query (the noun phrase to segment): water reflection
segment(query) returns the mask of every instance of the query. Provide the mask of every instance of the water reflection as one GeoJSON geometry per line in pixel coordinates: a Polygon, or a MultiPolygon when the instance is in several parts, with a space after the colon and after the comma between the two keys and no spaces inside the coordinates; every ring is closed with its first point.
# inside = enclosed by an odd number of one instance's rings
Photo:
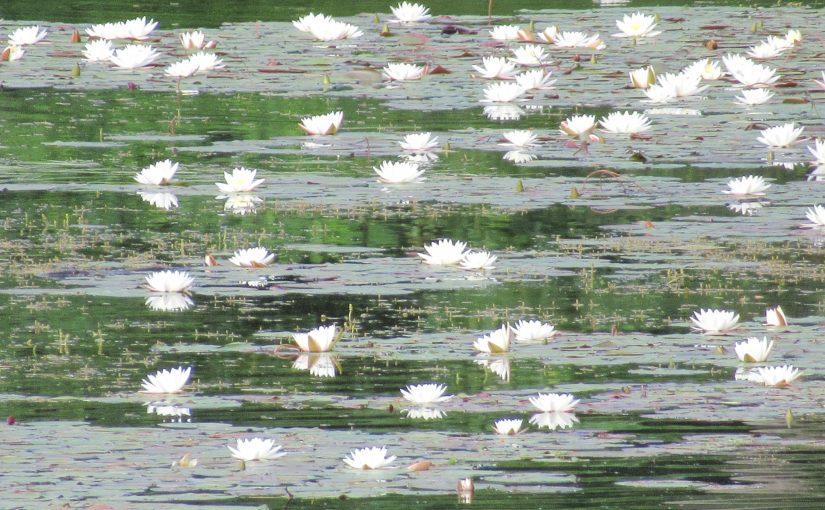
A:
{"type": "Polygon", "coordinates": [[[410,418],[415,419],[432,420],[444,418],[447,413],[441,409],[423,406],[417,406],[415,407],[407,408],[402,410],[403,414],[410,418]]]}
{"type": "Polygon", "coordinates": [[[486,368],[498,376],[503,382],[510,382],[511,372],[510,361],[508,357],[500,355],[498,355],[491,359],[487,356],[474,360],[475,363],[486,368]]]}
{"type": "Polygon", "coordinates": [[[194,307],[194,302],[188,295],[181,293],[158,293],[147,296],[145,303],[151,310],[158,311],[184,311],[194,307]]]}
{"type": "Polygon", "coordinates": [[[531,162],[539,156],[525,151],[517,150],[507,151],[503,156],[504,160],[513,162],[517,164],[521,164],[531,162]]]}
{"type": "Polygon", "coordinates": [[[293,368],[299,370],[308,370],[312,376],[334,378],[340,370],[340,364],[337,356],[329,353],[301,353],[295,360],[292,365],[293,368]]]}
{"type": "Polygon", "coordinates": [[[147,414],[155,414],[163,418],[162,422],[167,423],[183,423],[184,421],[191,424],[191,415],[190,408],[177,405],[175,402],[163,401],[157,401],[155,402],[150,402],[145,404],[147,408],[147,414]]]}
{"type": "Polygon", "coordinates": [[[825,181],[825,165],[819,165],[814,167],[812,171],[808,175],[807,181],[814,181],[818,182],[821,181],[825,181]]]}
{"type": "Polygon", "coordinates": [[[178,208],[179,204],[177,196],[173,193],[165,192],[145,192],[141,191],[137,193],[144,201],[158,208],[166,210],[170,210],[178,208]]]}
{"type": "Polygon", "coordinates": [[[224,211],[239,215],[244,215],[256,213],[257,206],[264,201],[259,196],[253,193],[234,193],[227,195],[220,195],[215,198],[219,200],[226,200],[224,204],[224,211]]]}
{"type": "Polygon", "coordinates": [[[735,202],[727,204],[727,208],[732,211],[744,215],[752,216],[756,213],[764,206],[769,205],[769,201],[751,200],[742,200],[744,201],[735,202]]]}
{"type": "Polygon", "coordinates": [[[539,428],[547,428],[551,430],[571,428],[574,424],[580,422],[573,412],[557,411],[554,412],[546,412],[534,414],[529,420],[530,424],[537,426],[539,428]]]}
{"type": "Polygon", "coordinates": [[[519,120],[524,113],[524,110],[519,106],[511,104],[502,104],[498,105],[489,105],[484,107],[484,114],[491,120],[519,120]]]}

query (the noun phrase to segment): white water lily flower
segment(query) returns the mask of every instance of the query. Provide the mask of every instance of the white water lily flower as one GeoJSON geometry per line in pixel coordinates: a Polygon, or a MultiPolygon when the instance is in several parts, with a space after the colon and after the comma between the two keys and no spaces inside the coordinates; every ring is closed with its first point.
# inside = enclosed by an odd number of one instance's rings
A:
{"type": "Polygon", "coordinates": [[[164,270],[166,271],[154,272],[145,278],[145,282],[148,289],[155,292],[184,293],[188,293],[193,285],[194,280],[187,271],[180,271],[164,270]]]}
{"type": "Polygon", "coordinates": [[[595,121],[595,116],[591,115],[573,115],[560,123],[560,132],[574,138],[583,138],[590,134],[596,126],[595,121]]]}
{"type": "Polygon", "coordinates": [[[430,132],[405,135],[402,141],[398,142],[403,150],[419,153],[424,152],[428,152],[438,147],[438,137],[433,137],[430,132]]]}
{"type": "Polygon", "coordinates": [[[504,80],[513,79],[514,75],[515,64],[502,57],[497,57],[491,56],[482,58],[482,66],[473,65],[473,67],[479,74],[481,78],[488,79],[497,79],[504,80]]]}
{"type": "Polygon", "coordinates": [[[496,433],[502,435],[516,435],[522,431],[521,426],[522,428],[523,419],[499,419],[494,422],[493,427],[496,433]]]}
{"type": "Polygon", "coordinates": [[[553,44],[558,36],[558,30],[556,26],[548,26],[542,31],[538,34],[538,38],[543,41],[549,44],[553,44]]]}
{"type": "Polygon", "coordinates": [[[656,17],[653,15],[646,15],[639,12],[629,15],[624,15],[622,20],[617,20],[616,25],[622,33],[613,34],[614,37],[630,37],[634,38],[651,37],[661,34],[661,31],[654,31],[656,24],[656,17]]]}
{"type": "Polygon", "coordinates": [[[187,50],[202,49],[205,44],[205,34],[200,31],[193,31],[191,32],[185,32],[180,34],[179,38],[181,42],[183,48],[187,50]]]}
{"type": "Polygon", "coordinates": [[[244,461],[263,460],[269,460],[284,456],[286,452],[280,452],[282,445],[275,445],[273,439],[264,439],[256,437],[247,440],[241,439],[237,439],[237,447],[227,446],[234,458],[244,461]]]}
{"type": "Polygon", "coordinates": [[[787,123],[780,126],[771,127],[761,131],[761,135],[756,140],[770,147],[778,147],[776,148],[788,147],[796,143],[804,130],[804,127],[796,128],[794,123],[787,123]]]}
{"type": "Polygon", "coordinates": [[[557,333],[553,325],[536,320],[531,320],[527,321],[523,320],[519,320],[512,328],[515,334],[515,339],[518,341],[537,341],[552,338],[557,333]]]}
{"type": "Polygon", "coordinates": [[[401,411],[409,418],[414,419],[432,420],[444,418],[447,414],[444,410],[436,407],[416,406],[417,407],[406,408],[401,411]]]}
{"type": "Polygon", "coordinates": [[[790,45],[796,45],[800,43],[802,39],[802,35],[800,31],[795,29],[789,29],[785,36],[785,38],[790,45]]]}
{"type": "Polygon", "coordinates": [[[188,58],[170,64],[163,73],[167,76],[178,79],[190,77],[194,75],[199,71],[199,67],[198,63],[191,60],[188,58]]]}
{"type": "Polygon", "coordinates": [[[509,351],[510,345],[514,337],[514,333],[509,324],[503,324],[500,328],[488,334],[476,339],[473,346],[479,352],[490,354],[503,353],[509,351]]]}
{"type": "Polygon", "coordinates": [[[489,32],[492,38],[493,39],[499,41],[513,41],[520,40],[522,29],[517,25],[498,25],[500,26],[495,26],[489,32]]]}
{"type": "Polygon", "coordinates": [[[123,23],[122,27],[124,31],[122,38],[138,40],[147,39],[151,33],[159,24],[152,19],[147,21],[146,16],[129,20],[123,23]]]}
{"type": "Polygon", "coordinates": [[[735,344],[735,351],[740,361],[754,363],[760,363],[766,361],[770,353],[774,346],[774,341],[769,341],[765,336],[761,341],[756,337],[750,337],[745,341],[739,342],[735,344]]]}
{"type": "Polygon", "coordinates": [[[651,126],[650,121],[646,115],[635,112],[612,112],[605,117],[599,120],[599,122],[604,130],[611,133],[624,134],[631,134],[640,133],[649,130],[651,126]]]}
{"type": "Polygon", "coordinates": [[[363,32],[356,26],[350,24],[337,21],[330,17],[319,15],[318,17],[308,20],[307,31],[315,40],[323,42],[329,42],[339,40],[356,38],[362,36],[363,32]]]}
{"type": "Polygon", "coordinates": [[[769,101],[774,95],[772,92],[765,88],[756,88],[754,89],[743,89],[741,92],[742,96],[736,96],[735,103],[744,106],[751,106],[763,104],[769,101]]]}
{"type": "Polygon", "coordinates": [[[809,227],[825,227],[825,207],[821,205],[816,205],[812,208],[808,208],[806,212],[806,216],[812,223],[809,227]]]}
{"type": "Polygon", "coordinates": [[[394,81],[408,81],[419,80],[426,74],[427,70],[426,66],[421,66],[405,63],[390,63],[382,69],[382,74],[387,80],[394,81]]]}
{"type": "Polygon", "coordinates": [[[104,39],[96,39],[87,43],[86,44],[86,48],[83,52],[83,57],[85,57],[88,62],[108,62],[114,54],[111,41],[104,39]]]}
{"type": "Polygon", "coordinates": [[[572,412],[574,408],[579,402],[572,394],[561,394],[553,393],[545,394],[539,393],[538,396],[529,398],[530,403],[543,412],[572,412]]]}
{"type": "Polygon", "coordinates": [[[320,13],[316,15],[316,14],[311,13],[291,22],[293,26],[299,30],[299,31],[307,33],[311,31],[310,27],[314,24],[322,22],[329,22],[333,21],[333,18],[329,16],[320,13]]]}
{"type": "Polygon", "coordinates": [[[720,78],[723,74],[720,66],[717,61],[713,61],[708,58],[704,58],[697,61],[684,68],[680,73],[681,74],[692,76],[696,76],[706,80],[715,80],[720,78]]]}
{"type": "Polygon", "coordinates": [[[781,307],[778,304],[775,308],[766,308],[766,326],[775,326],[779,327],[788,325],[787,319],[781,307]]]}
{"type": "Polygon", "coordinates": [[[393,161],[383,161],[379,167],[373,167],[373,169],[378,176],[378,181],[387,184],[398,184],[414,182],[419,182],[425,179],[423,175],[426,169],[420,168],[418,164],[407,161],[391,162],[393,161]]]}
{"type": "Polygon", "coordinates": [[[728,74],[732,76],[734,73],[739,72],[744,68],[755,65],[755,63],[750,59],[739,54],[727,54],[721,58],[728,74]]]}
{"type": "Polygon", "coordinates": [[[539,66],[544,65],[547,58],[547,55],[545,51],[541,46],[533,44],[528,44],[513,49],[511,50],[514,56],[511,60],[516,64],[526,66],[539,66]]]}
{"type": "Polygon", "coordinates": [[[329,351],[334,347],[336,340],[337,326],[334,324],[331,325],[318,327],[311,330],[307,333],[296,333],[292,335],[295,342],[302,351],[307,352],[325,352],[329,351]]]}
{"type": "Polygon", "coordinates": [[[657,83],[668,89],[672,90],[676,97],[686,97],[698,94],[706,90],[709,86],[700,86],[701,80],[701,76],[688,73],[682,73],[676,74],[670,73],[666,73],[658,77],[657,83]]]}
{"type": "Polygon", "coordinates": [[[312,353],[302,353],[293,361],[292,368],[300,370],[308,370],[310,374],[315,377],[322,377],[331,378],[335,377],[338,369],[338,365],[337,358],[326,352],[314,352],[312,353]]]}
{"type": "Polygon", "coordinates": [[[21,46],[6,46],[0,54],[0,60],[12,62],[21,59],[25,55],[25,51],[21,46]]]}
{"type": "Polygon", "coordinates": [[[751,379],[761,383],[766,386],[783,387],[791,386],[789,385],[802,374],[800,370],[790,365],[767,367],[757,367],[757,377],[751,379]]]}
{"type": "Polygon", "coordinates": [[[748,87],[763,87],[771,85],[777,81],[780,76],[776,75],[776,70],[764,65],[754,63],[746,59],[733,65],[735,66],[733,70],[728,69],[733,78],[739,82],[741,86],[748,87]]]}
{"type": "Polygon", "coordinates": [[[574,424],[580,422],[573,412],[555,411],[557,412],[544,412],[535,414],[530,417],[529,423],[539,428],[547,428],[551,430],[571,428],[574,424]]]}
{"type": "Polygon", "coordinates": [[[179,367],[171,369],[158,371],[154,374],[149,375],[142,382],[143,392],[156,394],[161,393],[175,393],[180,392],[183,387],[187,382],[191,373],[191,366],[185,369],[179,367]]]}
{"type": "Polygon", "coordinates": [[[503,133],[502,135],[508,142],[500,145],[510,146],[516,148],[528,148],[536,145],[537,137],[535,133],[531,130],[513,130],[503,133]]]}
{"type": "Polygon", "coordinates": [[[162,293],[160,294],[148,296],[145,301],[146,306],[155,311],[170,311],[177,312],[187,310],[194,306],[194,302],[188,295],[179,293],[162,293]]]}
{"type": "Polygon", "coordinates": [[[403,396],[406,400],[415,404],[427,404],[444,402],[452,398],[453,395],[442,396],[447,389],[446,385],[434,383],[425,384],[409,385],[407,387],[400,390],[403,396]]]}
{"type": "Polygon", "coordinates": [[[228,193],[247,192],[251,191],[264,182],[264,179],[255,179],[257,170],[241,167],[234,168],[232,174],[224,171],[224,175],[226,183],[215,183],[218,188],[223,192],[228,193]]]}
{"type": "Polygon", "coordinates": [[[691,329],[701,331],[705,334],[723,334],[734,329],[738,326],[739,315],[732,311],[728,311],[716,309],[701,309],[693,314],[691,320],[694,324],[691,329]]]}
{"type": "Polygon", "coordinates": [[[8,44],[11,46],[17,46],[32,45],[43,40],[47,35],[47,31],[39,26],[34,26],[17,29],[8,36],[8,44]]]}
{"type": "Polygon", "coordinates": [[[390,7],[398,22],[405,23],[415,23],[425,21],[431,18],[428,8],[420,4],[403,1],[398,6],[390,7]]]}
{"type": "Polygon", "coordinates": [[[468,251],[464,256],[460,262],[460,268],[467,270],[490,270],[496,268],[493,265],[497,259],[497,256],[493,255],[488,251],[480,251],[476,252],[472,251],[468,251]]]}
{"type": "Polygon", "coordinates": [[[676,98],[677,94],[674,84],[670,83],[661,84],[657,83],[658,84],[651,85],[642,91],[647,97],[649,102],[656,103],[666,103],[676,98]]]}
{"type": "Polygon", "coordinates": [[[485,87],[484,91],[484,99],[480,100],[480,102],[487,103],[506,103],[514,101],[520,98],[526,92],[518,83],[506,82],[496,82],[485,87]]]}
{"type": "Polygon", "coordinates": [[[141,184],[154,185],[166,185],[170,184],[175,174],[179,168],[179,164],[168,159],[157,162],[143,169],[139,173],[134,176],[134,179],[141,184]]]}
{"type": "Polygon", "coordinates": [[[769,37],[768,41],[764,41],[757,45],[750,47],[747,53],[751,58],[758,59],[767,59],[779,56],[790,48],[786,43],[784,38],[769,37]],[[781,44],[777,44],[777,41],[781,41],[781,44]]]}
{"type": "Polygon", "coordinates": [[[218,58],[216,54],[209,52],[205,52],[201,51],[201,52],[196,53],[189,57],[190,62],[197,65],[198,69],[196,73],[203,74],[215,69],[220,69],[224,67],[222,59],[218,58]]]}
{"type": "Polygon", "coordinates": [[[112,40],[121,38],[125,38],[125,29],[123,21],[116,23],[97,24],[85,30],[89,37],[108,40],[112,40]]]}
{"type": "Polygon", "coordinates": [[[396,459],[396,456],[387,457],[387,452],[386,447],[370,447],[353,450],[343,460],[347,465],[353,468],[366,470],[371,469],[378,469],[388,465],[396,459]]]}
{"type": "Polygon", "coordinates": [[[758,196],[765,195],[765,191],[772,186],[769,184],[765,183],[764,178],[760,176],[750,175],[743,177],[732,179],[727,182],[728,190],[723,190],[722,193],[739,196],[758,196]]]}
{"type": "Polygon", "coordinates": [[[553,88],[552,86],[556,80],[551,80],[552,71],[540,69],[534,69],[520,74],[515,77],[516,83],[526,91],[537,90],[548,90],[553,88]]]}
{"type": "Polygon", "coordinates": [[[655,83],[656,79],[656,75],[652,66],[647,66],[629,72],[630,81],[633,88],[646,89],[655,83]]]}
{"type": "Polygon", "coordinates": [[[123,69],[135,69],[149,65],[157,59],[159,55],[152,46],[132,44],[120,49],[114,50],[113,54],[110,60],[116,66],[123,69]]]}
{"type": "Polygon", "coordinates": [[[343,121],[344,115],[343,111],[339,111],[321,115],[302,118],[300,126],[308,135],[331,135],[337,133],[343,121]]]}
{"type": "Polygon", "coordinates": [[[454,265],[459,263],[463,258],[465,254],[466,243],[459,241],[453,241],[449,239],[442,239],[424,247],[427,253],[417,253],[417,255],[423,259],[424,263],[432,265],[454,265]]]}
{"type": "Polygon", "coordinates": [[[240,267],[255,268],[261,268],[270,265],[275,259],[275,254],[269,252],[266,248],[260,247],[252,247],[254,248],[243,249],[235,251],[233,256],[228,260],[233,264],[240,267]]]}
{"type": "Polygon", "coordinates": [[[556,35],[553,42],[555,46],[559,47],[574,48],[589,48],[599,50],[604,49],[606,46],[603,41],[599,38],[599,34],[597,34],[590,36],[583,32],[575,31],[564,31],[557,34],[556,35]]]}
{"type": "Polygon", "coordinates": [[[825,140],[818,138],[815,141],[815,147],[808,146],[807,148],[810,153],[814,156],[814,164],[820,166],[825,164],[825,140]]]}

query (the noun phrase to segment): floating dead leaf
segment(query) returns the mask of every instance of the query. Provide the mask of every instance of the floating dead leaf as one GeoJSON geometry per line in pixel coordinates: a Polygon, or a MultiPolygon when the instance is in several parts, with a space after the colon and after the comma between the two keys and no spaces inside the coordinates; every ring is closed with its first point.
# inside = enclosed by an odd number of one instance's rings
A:
{"type": "Polygon", "coordinates": [[[714,50],[718,48],[718,44],[715,40],[711,39],[704,41],[704,45],[706,49],[714,50]]]}
{"type": "Polygon", "coordinates": [[[453,25],[446,25],[442,30],[442,34],[450,35],[454,34],[467,35],[477,34],[478,32],[476,30],[472,30],[464,27],[453,25]]]}
{"type": "Polygon", "coordinates": [[[436,65],[435,67],[430,70],[429,69],[429,74],[450,74],[453,72],[440,65],[436,65]]]}
{"type": "Polygon", "coordinates": [[[435,465],[430,461],[424,460],[426,461],[421,461],[411,464],[406,470],[414,472],[419,471],[424,471],[428,470],[435,465]]]}
{"type": "Polygon", "coordinates": [[[805,98],[801,98],[791,97],[792,98],[787,98],[783,99],[782,103],[785,104],[806,104],[810,102],[809,100],[805,98]]]}
{"type": "Polygon", "coordinates": [[[704,25],[706,26],[701,26],[700,29],[707,30],[719,30],[729,28],[731,27],[727,25],[704,25]]]}

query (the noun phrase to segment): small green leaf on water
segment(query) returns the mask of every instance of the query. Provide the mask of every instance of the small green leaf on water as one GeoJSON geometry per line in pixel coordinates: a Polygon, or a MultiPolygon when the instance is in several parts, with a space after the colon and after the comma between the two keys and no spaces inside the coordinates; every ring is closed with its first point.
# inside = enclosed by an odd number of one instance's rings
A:
{"type": "Polygon", "coordinates": [[[575,186],[574,185],[571,189],[570,194],[570,198],[576,199],[581,197],[579,196],[581,196],[579,192],[575,186]]]}
{"type": "Polygon", "coordinates": [[[516,186],[516,192],[524,192],[524,187],[523,183],[521,179],[519,179],[516,186]]]}
{"type": "Polygon", "coordinates": [[[786,425],[788,429],[792,428],[794,417],[793,413],[791,409],[788,409],[786,413],[786,425]]]}

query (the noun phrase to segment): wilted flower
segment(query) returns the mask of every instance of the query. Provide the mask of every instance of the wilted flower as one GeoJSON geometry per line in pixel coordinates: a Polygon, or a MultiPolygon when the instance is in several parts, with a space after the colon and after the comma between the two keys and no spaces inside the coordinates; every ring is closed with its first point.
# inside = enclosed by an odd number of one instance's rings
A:
{"type": "Polygon", "coordinates": [[[788,147],[797,142],[803,131],[804,127],[795,128],[795,123],[788,123],[783,125],[771,127],[761,131],[761,136],[756,140],[770,147],[788,147]]]}
{"type": "Polygon", "coordinates": [[[489,270],[494,269],[493,265],[497,259],[497,256],[493,255],[488,251],[480,251],[476,252],[472,251],[467,251],[460,262],[460,268],[467,270],[489,270]]]}
{"type": "Polygon", "coordinates": [[[131,44],[121,49],[114,50],[113,54],[110,60],[115,66],[125,69],[133,69],[146,66],[150,64],[160,56],[152,46],[135,44],[131,44]]]}
{"type": "Polygon", "coordinates": [[[383,161],[379,167],[372,167],[378,176],[380,182],[390,184],[397,184],[413,182],[418,182],[424,179],[423,174],[425,173],[425,169],[420,168],[418,164],[404,161],[399,162],[383,161]]]}
{"type": "Polygon", "coordinates": [[[231,452],[233,457],[242,461],[265,460],[274,459],[285,455],[285,452],[280,452],[282,445],[275,445],[273,439],[264,439],[256,437],[247,440],[241,439],[237,439],[237,447],[226,446],[231,452]]]}
{"type": "Polygon", "coordinates": [[[523,430],[521,428],[523,421],[522,419],[499,419],[494,422],[494,429],[497,434],[504,435],[514,435],[519,433],[523,430]]]}
{"type": "Polygon", "coordinates": [[[781,307],[778,304],[775,308],[766,308],[766,326],[775,326],[779,327],[788,325],[787,319],[781,307]]]}
{"type": "Polygon", "coordinates": [[[742,96],[736,96],[735,101],[738,105],[749,106],[763,104],[769,101],[774,95],[772,92],[765,88],[756,88],[754,89],[743,89],[741,92],[742,96]]]}
{"type": "Polygon", "coordinates": [[[479,102],[494,103],[505,103],[514,101],[524,95],[525,91],[518,83],[506,82],[496,82],[485,87],[484,92],[484,98],[479,102]]]}
{"type": "Polygon", "coordinates": [[[571,428],[574,424],[580,422],[573,412],[555,411],[553,412],[544,412],[535,414],[530,417],[529,423],[539,428],[547,428],[551,430],[571,428]]]}
{"type": "Polygon", "coordinates": [[[39,26],[34,26],[17,29],[8,36],[8,44],[11,46],[17,46],[32,45],[44,39],[47,35],[47,31],[39,26]]]}
{"type": "Polygon", "coordinates": [[[426,254],[420,253],[416,253],[421,257],[425,263],[432,265],[454,265],[459,263],[463,258],[465,254],[466,243],[459,241],[453,241],[449,239],[443,239],[425,246],[426,254]]]}
{"type": "Polygon", "coordinates": [[[343,121],[344,114],[343,111],[339,111],[321,115],[302,118],[300,126],[308,135],[331,135],[337,133],[343,121]]]}
{"type": "Polygon", "coordinates": [[[275,254],[268,252],[267,248],[259,247],[252,247],[254,248],[243,249],[235,251],[233,256],[228,260],[233,264],[240,267],[259,268],[265,267],[272,263],[275,259],[275,254]]]}
{"type": "Polygon", "coordinates": [[[378,469],[388,465],[396,459],[396,456],[386,457],[387,452],[386,447],[369,447],[367,448],[357,449],[351,452],[342,460],[349,466],[353,468],[366,470],[371,469],[378,469]]]}
{"type": "Polygon", "coordinates": [[[760,176],[750,175],[743,177],[732,179],[727,182],[728,190],[723,190],[722,193],[740,196],[758,196],[765,195],[765,191],[772,186],[769,184],[765,183],[764,178],[760,176]]]}
{"type": "Polygon", "coordinates": [[[541,46],[533,44],[528,44],[513,49],[511,50],[514,55],[512,61],[517,64],[527,66],[537,66],[544,65],[547,58],[547,55],[545,51],[541,46]]]}
{"type": "Polygon", "coordinates": [[[175,393],[180,391],[187,382],[191,373],[191,366],[185,369],[179,367],[171,369],[158,371],[154,374],[150,374],[142,382],[143,392],[148,393],[175,393]]]}
{"type": "Polygon", "coordinates": [[[397,6],[390,8],[399,22],[404,23],[413,23],[425,21],[431,18],[428,8],[420,4],[403,1],[397,6]]]}
{"type": "Polygon", "coordinates": [[[643,132],[649,130],[651,126],[650,121],[646,115],[635,112],[612,112],[605,117],[599,120],[599,122],[604,130],[611,133],[624,134],[633,134],[643,132]]]}
{"type": "Polygon", "coordinates": [[[761,341],[756,337],[750,337],[745,341],[739,342],[735,344],[735,351],[740,361],[747,362],[756,363],[765,362],[774,346],[774,341],[769,341],[765,336],[761,341]]]}
{"type": "Polygon", "coordinates": [[[800,370],[790,365],[767,367],[758,367],[756,376],[751,379],[761,383],[766,386],[783,387],[791,386],[789,385],[802,374],[800,370]]]}
{"type": "Polygon", "coordinates": [[[691,320],[694,324],[693,329],[701,331],[705,334],[723,334],[734,329],[738,326],[739,315],[732,311],[728,311],[715,309],[701,309],[693,314],[691,320]]]}
{"type": "Polygon", "coordinates": [[[614,37],[631,37],[635,38],[652,37],[661,33],[660,31],[654,31],[656,18],[652,15],[646,15],[639,12],[629,15],[624,15],[622,20],[617,20],[616,25],[622,33],[613,34],[614,37]]]}
{"type": "Polygon", "coordinates": [[[234,168],[232,174],[224,171],[224,175],[226,183],[215,183],[218,188],[223,192],[227,193],[246,192],[252,191],[264,181],[264,179],[255,179],[257,170],[249,170],[243,167],[238,168],[234,168]]]}
{"type": "Polygon", "coordinates": [[[518,341],[535,341],[548,339],[553,337],[556,333],[555,327],[548,323],[544,323],[537,320],[531,320],[527,321],[523,320],[519,320],[512,328],[515,334],[515,339],[518,341]]]}
{"type": "Polygon", "coordinates": [[[453,397],[453,395],[443,396],[443,393],[448,389],[446,385],[434,383],[425,384],[409,385],[407,387],[400,390],[403,396],[406,400],[415,404],[423,404],[438,403],[446,401],[453,397]]]}
{"type": "Polygon", "coordinates": [[[111,43],[109,40],[101,39],[97,39],[87,43],[83,52],[85,59],[90,62],[100,62],[109,61],[113,54],[113,48],[111,43]]]}
{"type": "Polygon", "coordinates": [[[504,58],[491,56],[482,58],[482,66],[472,65],[482,78],[489,79],[500,79],[502,80],[513,79],[515,64],[504,58]]]}
{"type": "Polygon", "coordinates": [[[574,408],[579,402],[572,394],[561,394],[553,393],[545,394],[539,393],[537,397],[530,397],[529,400],[536,408],[543,412],[572,412],[574,408]]]}
{"type": "Polygon", "coordinates": [[[419,80],[427,73],[427,66],[421,66],[405,63],[390,63],[382,69],[382,73],[385,78],[392,81],[402,81],[419,80]]]}
{"type": "Polygon", "coordinates": [[[176,292],[185,293],[189,292],[194,282],[194,280],[187,271],[178,271],[164,270],[166,271],[154,272],[145,278],[145,282],[148,289],[155,292],[165,292],[172,293],[176,292]]]}
{"type": "Polygon", "coordinates": [[[162,161],[157,162],[141,170],[141,172],[135,175],[134,179],[141,184],[154,185],[168,185],[172,180],[179,167],[179,163],[167,159],[162,161]]]}
{"type": "Polygon", "coordinates": [[[305,352],[325,352],[329,351],[334,347],[336,340],[336,324],[325,326],[321,326],[311,330],[307,333],[297,333],[293,334],[293,339],[300,349],[305,352]]]}
{"type": "Polygon", "coordinates": [[[514,333],[508,324],[504,324],[498,329],[488,334],[476,339],[473,346],[477,351],[489,354],[493,354],[507,352],[514,337],[514,333]]]}

